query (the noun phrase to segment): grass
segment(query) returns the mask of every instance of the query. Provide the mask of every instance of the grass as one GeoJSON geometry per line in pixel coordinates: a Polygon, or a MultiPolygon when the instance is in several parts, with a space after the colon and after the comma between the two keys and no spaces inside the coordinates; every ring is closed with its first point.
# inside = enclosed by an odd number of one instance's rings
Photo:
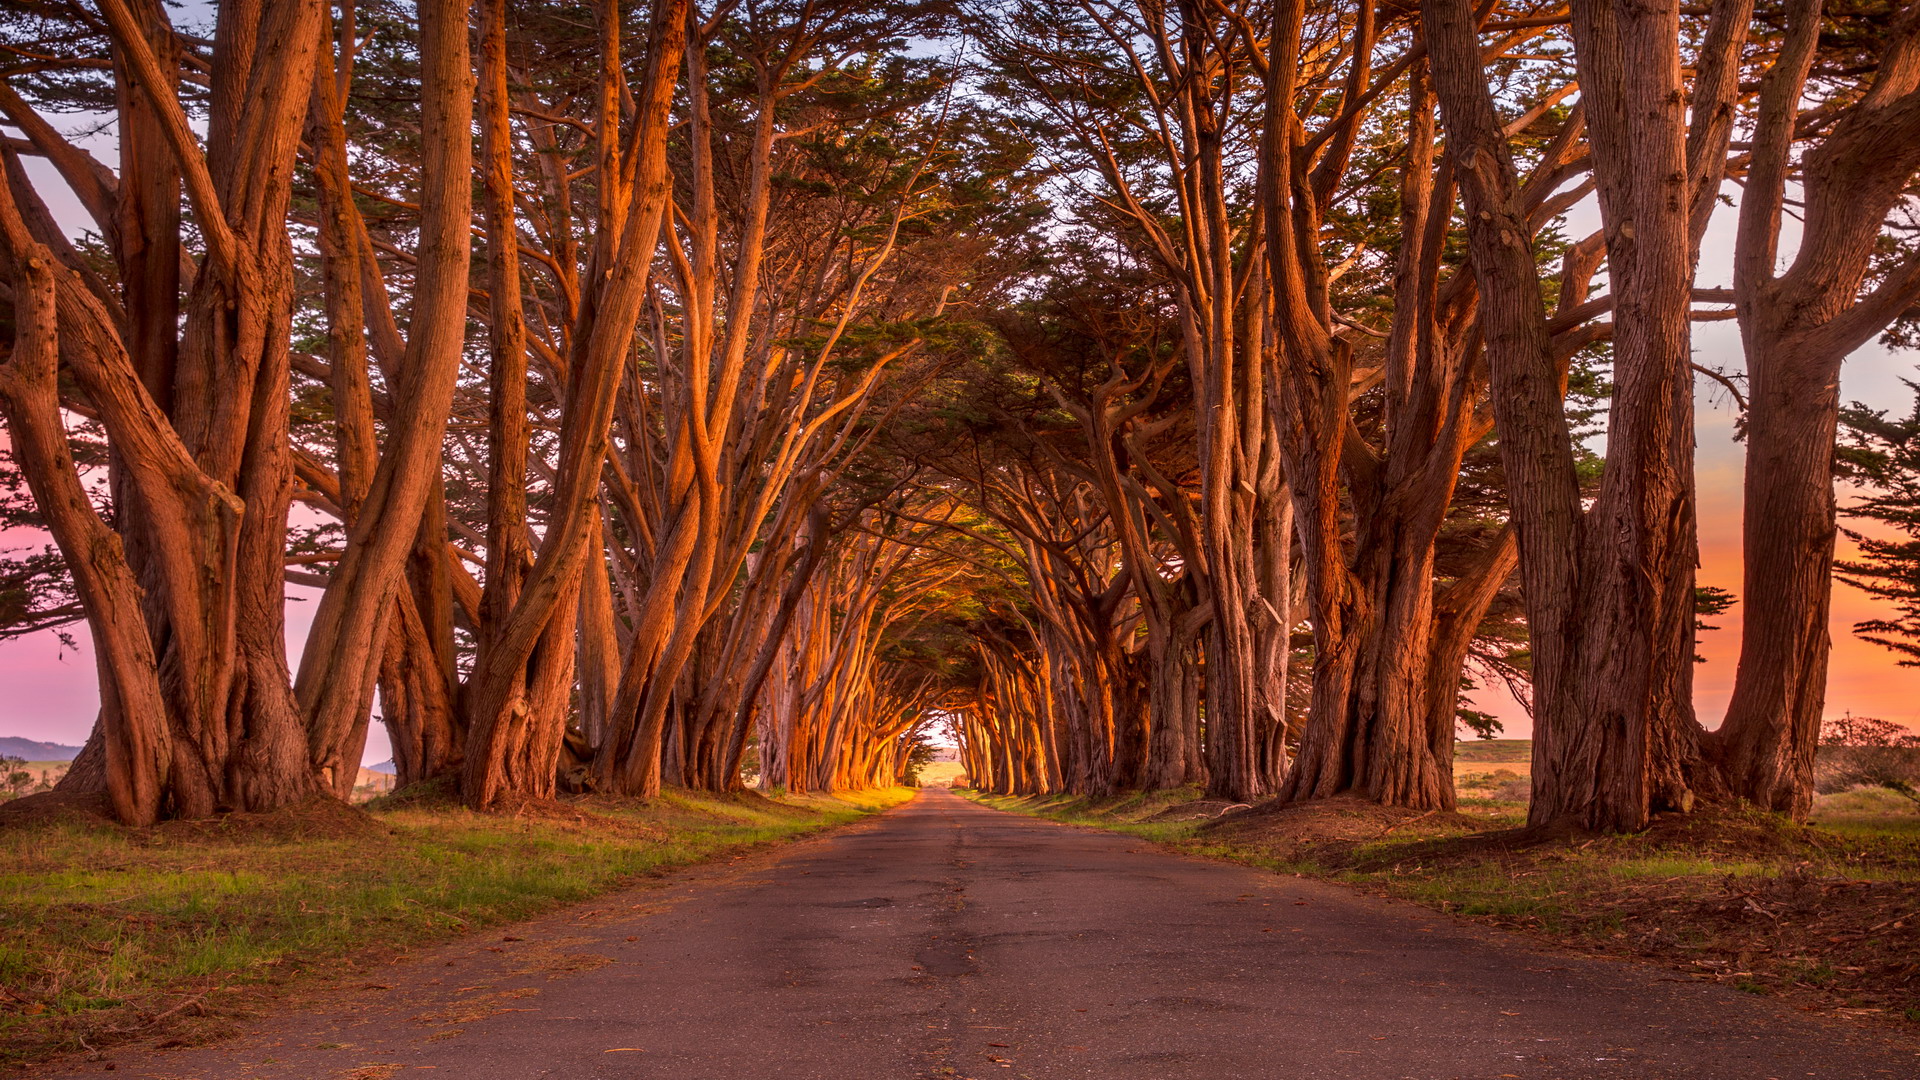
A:
{"type": "Polygon", "coordinates": [[[1531,761],[1531,741],[1524,739],[1501,739],[1485,740],[1459,740],[1455,744],[1455,763],[1480,763],[1527,764],[1531,761]]]}
{"type": "Polygon", "coordinates": [[[1330,880],[1529,934],[1587,953],[1650,960],[1751,993],[1786,995],[1815,1010],[1920,1023],[1920,811],[1892,792],[1855,791],[1818,799],[1812,827],[1801,827],[1756,810],[1716,809],[1662,822],[1646,834],[1543,843],[1526,841],[1512,830],[1524,824],[1525,804],[1486,798],[1461,800],[1461,814],[1420,815],[1342,799],[1271,812],[1267,807],[1221,819],[1175,821],[1183,795],[1109,799],[972,797],[991,807],[1137,835],[1194,854],[1231,860],[1273,871],[1330,880]]]}
{"type": "Polygon", "coordinates": [[[1847,835],[1865,837],[1896,835],[1920,840],[1920,804],[1896,792],[1883,788],[1861,788],[1817,798],[1810,821],[1817,826],[1847,835]]]}
{"type": "Polygon", "coordinates": [[[488,926],[510,922],[630,884],[644,876],[856,819],[912,797],[904,788],[838,796],[782,799],[670,792],[649,804],[593,799],[509,817],[384,800],[364,813],[335,807],[136,830],[107,825],[47,824],[0,830],[0,1065],[19,1064],[132,1036],[155,1034],[161,1023],[246,988],[281,985],[307,973],[335,974],[488,926]]]}
{"type": "Polygon", "coordinates": [[[993,808],[1044,817],[1066,824],[1097,827],[1160,843],[1174,844],[1190,841],[1199,827],[1227,803],[1202,803],[1198,787],[1187,787],[1155,792],[1131,792],[1104,799],[1067,795],[1027,797],[994,795],[964,790],[966,796],[993,808]],[[1200,807],[1191,818],[1178,814],[1178,809],[1192,804],[1200,807]]]}
{"type": "Polygon", "coordinates": [[[965,774],[965,765],[956,761],[937,761],[927,763],[919,767],[918,774],[919,783],[924,786],[949,786],[952,781],[965,774]]]}

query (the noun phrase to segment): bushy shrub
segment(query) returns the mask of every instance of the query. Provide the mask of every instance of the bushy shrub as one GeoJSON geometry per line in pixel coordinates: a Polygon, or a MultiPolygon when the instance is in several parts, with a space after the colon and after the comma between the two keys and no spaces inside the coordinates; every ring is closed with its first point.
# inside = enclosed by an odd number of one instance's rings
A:
{"type": "Polygon", "coordinates": [[[1484,772],[1477,772],[1465,775],[1458,780],[1457,785],[1462,791],[1473,792],[1491,800],[1506,802],[1527,802],[1530,797],[1530,782],[1526,776],[1512,770],[1503,768],[1484,772]]]}
{"type": "Polygon", "coordinates": [[[1859,786],[1883,787],[1920,803],[1920,737],[1897,724],[1876,718],[1849,715],[1823,723],[1815,770],[1815,789],[1822,794],[1832,794],[1859,786]]]}

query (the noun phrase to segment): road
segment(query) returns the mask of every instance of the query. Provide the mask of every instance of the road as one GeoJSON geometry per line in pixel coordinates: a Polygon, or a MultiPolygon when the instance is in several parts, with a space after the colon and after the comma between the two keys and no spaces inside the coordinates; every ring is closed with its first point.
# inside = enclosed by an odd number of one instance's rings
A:
{"type": "Polygon", "coordinates": [[[939,790],[860,825],[626,893],[404,960],[216,1046],[124,1053],[60,1074],[209,1079],[441,1077],[445,1080],[915,1080],[940,1077],[1126,1080],[1568,1078],[1780,1080],[1920,1076],[1920,1055],[1869,1031],[1793,1013],[1766,999],[1674,979],[1658,968],[1565,956],[1410,906],[1360,896],[1337,886],[1172,854],[1121,836],[998,813],[939,790]]]}

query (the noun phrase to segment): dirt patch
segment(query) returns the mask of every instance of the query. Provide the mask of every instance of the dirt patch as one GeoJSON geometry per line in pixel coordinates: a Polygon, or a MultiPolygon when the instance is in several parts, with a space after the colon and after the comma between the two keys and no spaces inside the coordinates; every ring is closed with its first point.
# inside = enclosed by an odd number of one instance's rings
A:
{"type": "Polygon", "coordinates": [[[1778,875],[1754,879],[1727,878],[1716,890],[1690,898],[1692,910],[1675,907],[1676,895],[1625,893],[1612,900],[1626,940],[1644,955],[1688,962],[1700,977],[1740,985],[1742,989],[1819,996],[1835,1011],[1879,1011],[1920,1021],[1920,983],[1920,892],[1910,882],[1858,880],[1816,874],[1791,866],[1778,875]],[[1687,917],[1684,927],[1672,927],[1671,911],[1687,917]]]}
{"type": "Polygon", "coordinates": [[[517,1010],[512,1002],[539,995],[539,988],[525,987],[496,992],[478,993],[492,988],[481,986],[468,988],[463,995],[437,1009],[410,1017],[412,1022],[425,1026],[443,1028],[468,1024],[505,1012],[517,1010]]]}
{"type": "Polygon", "coordinates": [[[780,802],[754,790],[741,790],[720,794],[700,792],[699,797],[705,801],[724,803],[739,806],[782,818],[795,818],[808,816],[809,810],[804,806],[780,802]]]}
{"type": "Polygon", "coordinates": [[[1661,815],[1646,832],[1619,839],[1627,847],[1638,846],[1653,850],[1676,849],[1713,856],[1757,858],[1831,858],[1846,855],[1846,842],[1833,834],[1768,814],[1745,809],[1708,807],[1689,814],[1661,815]]]}
{"type": "Polygon", "coordinates": [[[537,942],[515,952],[513,972],[519,975],[546,974],[550,979],[577,972],[594,970],[615,962],[612,958],[598,953],[578,951],[580,947],[595,944],[594,939],[576,936],[568,936],[537,942]]]}
{"type": "Polygon", "coordinates": [[[15,828],[36,828],[58,824],[111,825],[116,824],[109,801],[105,793],[76,793],[54,790],[0,802],[0,830],[15,828]]]}
{"type": "Polygon", "coordinates": [[[431,810],[460,808],[461,804],[459,797],[457,778],[452,776],[439,776],[400,788],[369,801],[366,805],[369,809],[380,810],[412,809],[431,810]]]}
{"type": "Polygon", "coordinates": [[[271,811],[254,813],[232,813],[209,819],[168,821],[154,827],[149,833],[156,838],[187,843],[280,842],[327,840],[371,840],[391,836],[391,830],[365,811],[328,797],[315,797],[294,805],[271,811]]]}
{"type": "Polygon", "coordinates": [[[1452,811],[1419,811],[1381,806],[1361,799],[1345,796],[1300,803],[1267,802],[1225,815],[1201,830],[1209,840],[1292,852],[1306,847],[1341,847],[1381,841],[1408,830],[1427,837],[1480,833],[1486,828],[1483,821],[1452,811]]]}
{"type": "Polygon", "coordinates": [[[1173,804],[1141,820],[1149,823],[1172,822],[1217,820],[1232,811],[1250,809],[1249,804],[1232,802],[1216,799],[1203,799],[1173,804]]]}
{"type": "Polygon", "coordinates": [[[1537,910],[1490,910],[1470,900],[1439,900],[1434,904],[1504,928],[1524,931],[1589,954],[1634,957],[1677,967],[1690,978],[1727,984],[1750,993],[1783,996],[1807,1010],[1920,1023],[1920,893],[1910,881],[1857,879],[1795,862],[1761,874],[1639,876],[1647,865],[1605,860],[1585,864],[1540,848],[1510,854],[1486,866],[1520,883],[1530,879],[1551,883],[1557,896],[1537,910]]]}
{"type": "Polygon", "coordinates": [[[634,800],[611,800],[601,796],[560,800],[542,800],[524,799],[495,811],[496,815],[538,827],[543,832],[553,831],[567,835],[617,836],[626,840],[663,840],[670,832],[659,825],[616,812],[623,807],[630,810],[638,805],[634,800]]]}

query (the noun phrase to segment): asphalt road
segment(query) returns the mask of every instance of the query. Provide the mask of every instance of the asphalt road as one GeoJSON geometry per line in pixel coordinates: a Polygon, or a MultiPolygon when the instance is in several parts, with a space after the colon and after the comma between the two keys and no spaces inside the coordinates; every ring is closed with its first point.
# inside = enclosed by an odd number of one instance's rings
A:
{"type": "Polygon", "coordinates": [[[1330,885],[1169,854],[1124,837],[989,811],[946,792],[935,791],[865,824],[627,893],[406,960],[214,1047],[118,1054],[59,1074],[183,1078],[347,1078],[733,1080],[917,1080],[938,1077],[1133,1080],[1485,1078],[1920,1078],[1920,1054],[1873,1031],[1793,1013],[1768,1000],[1679,980],[1656,968],[1559,955],[1407,905],[1373,900],[1330,885]]]}

